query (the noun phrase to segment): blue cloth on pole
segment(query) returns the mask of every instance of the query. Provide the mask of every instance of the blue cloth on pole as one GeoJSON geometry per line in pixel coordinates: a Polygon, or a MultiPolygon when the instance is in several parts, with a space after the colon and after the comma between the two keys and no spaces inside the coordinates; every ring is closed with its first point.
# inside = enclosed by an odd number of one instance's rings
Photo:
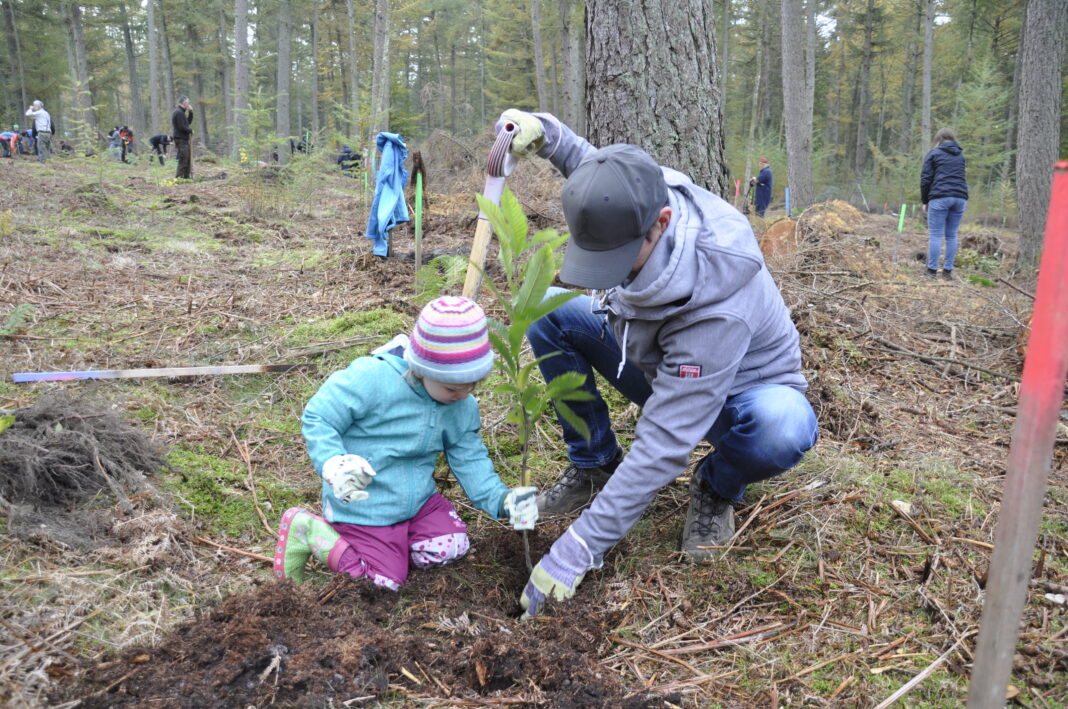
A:
{"type": "Polygon", "coordinates": [[[397,223],[410,221],[404,198],[404,190],[410,173],[403,167],[407,156],[407,148],[399,134],[382,132],[377,135],[376,144],[381,154],[381,160],[376,176],[375,193],[368,221],[366,237],[375,242],[373,251],[375,255],[383,257],[388,256],[389,242],[389,232],[397,223]]]}

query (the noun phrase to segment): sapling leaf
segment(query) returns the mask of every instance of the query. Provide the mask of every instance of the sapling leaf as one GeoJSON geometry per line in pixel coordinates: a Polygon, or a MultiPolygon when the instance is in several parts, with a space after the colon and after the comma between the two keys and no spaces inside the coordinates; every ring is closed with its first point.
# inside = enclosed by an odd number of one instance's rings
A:
{"type": "MultiPolygon", "coordinates": [[[[507,221],[515,244],[526,244],[529,231],[529,224],[519,201],[511,190],[506,190],[501,197],[501,210],[507,221]]],[[[521,250],[517,249],[516,254],[521,250]]]]}
{"type": "Polygon", "coordinates": [[[488,335],[492,346],[504,361],[503,364],[506,372],[515,370],[517,364],[513,356],[511,348],[506,344],[508,335],[507,330],[502,323],[492,318],[488,318],[488,335]]]}
{"type": "Polygon", "coordinates": [[[569,393],[576,391],[585,391],[580,388],[587,382],[588,375],[580,372],[571,371],[560,374],[548,383],[546,390],[549,397],[554,399],[560,398],[569,393]]]}
{"type": "Polygon", "coordinates": [[[532,322],[537,320],[552,312],[581,294],[574,291],[566,291],[546,297],[538,303],[531,306],[529,312],[532,322]]]}
{"type": "Polygon", "coordinates": [[[6,415],[1,417],[0,418],[0,433],[11,427],[15,422],[16,419],[14,415],[6,415]]]}
{"type": "Polygon", "coordinates": [[[527,263],[523,271],[522,285],[514,298],[513,305],[516,311],[520,313],[526,313],[542,301],[555,275],[555,264],[551,251],[548,246],[541,246],[527,263]]]}
{"type": "Polygon", "coordinates": [[[589,441],[591,437],[591,433],[588,424],[571,409],[567,404],[560,400],[555,400],[555,406],[557,411],[563,419],[567,421],[585,440],[589,441]]]}

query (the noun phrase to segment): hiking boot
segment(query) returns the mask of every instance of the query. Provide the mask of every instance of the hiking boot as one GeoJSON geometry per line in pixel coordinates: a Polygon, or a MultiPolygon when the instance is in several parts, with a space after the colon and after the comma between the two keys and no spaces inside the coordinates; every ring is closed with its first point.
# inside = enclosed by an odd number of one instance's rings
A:
{"type": "Polygon", "coordinates": [[[938,271],[936,269],[926,268],[926,276],[930,279],[936,279],[938,275],[938,271]]]}
{"type": "Polygon", "coordinates": [[[593,468],[579,468],[573,465],[568,467],[558,481],[543,491],[536,499],[539,515],[566,514],[578,511],[588,506],[596,495],[604,486],[623,458],[623,453],[620,449],[612,462],[602,466],[593,468]]]}
{"type": "Polygon", "coordinates": [[[332,570],[337,570],[337,563],[349,545],[323,518],[298,508],[289,508],[283,516],[280,524],[274,559],[275,576],[280,580],[288,579],[300,584],[304,577],[304,568],[310,556],[314,555],[332,570]]]}
{"type": "Polygon", "coordinates": [[[694,473],[691,479],[690,491],[691,495],[681,542],[681,549],[686,559],[692,563],[697,563],[713,560],[721,550],[707,547],[721,547],[727,544],[733,536],[735,531],[734,509],[731,502],[717,494],[705,480],[698,469],[694,473]]]}
{"type": "Polygon", "coordinates": [[[948,280],[954,280],[953,272],[953,268],[949,270],[943,270],[942,275],[943,279],[948,280]]]}

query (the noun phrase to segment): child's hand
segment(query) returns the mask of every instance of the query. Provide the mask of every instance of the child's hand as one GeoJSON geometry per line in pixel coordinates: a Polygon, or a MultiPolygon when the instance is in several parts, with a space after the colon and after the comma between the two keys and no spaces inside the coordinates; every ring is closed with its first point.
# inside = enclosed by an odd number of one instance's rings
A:
{"type": "Polygon", "coordinates": [[[330,485],[335,496],[344,504],[368,499],[369,495],[364,489],[369,485],[376,473],[368,461],[358,455],[352,454],[333,456],[325,462],[323,468],[323,478],[330,485]]]}
{"type": "Polygon", "coordinates": [[[506,496],[503,503],[504,510],[508,514],[511,525],[517,530],[529,530],[533,529],[538,518],[538,510],[536,502],[537,487],[518,487],[511,490],[506,496]]]}

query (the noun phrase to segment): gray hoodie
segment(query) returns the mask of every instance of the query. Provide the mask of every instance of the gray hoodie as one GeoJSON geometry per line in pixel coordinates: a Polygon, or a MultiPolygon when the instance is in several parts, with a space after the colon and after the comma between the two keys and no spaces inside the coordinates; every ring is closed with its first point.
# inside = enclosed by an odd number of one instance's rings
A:
{"type": "MultiPolygon", "coordinates": [[[[808,386],[800,371],[799,337],[781,295],[766,266],[747,219],[719,197],[697,186],[681,172],[664,167],[663,174],[668,186],[672,220],[637,278],[604,294],[609,320],[626,359],[642,369],[653,390],[645,404],[629,451],[596,500],[573,524],[574,531],[586,542],[597,566],[606,551],[621,539],[649,505],[658,490],[682,474],[694,449],[706,436],[728,398],[755,386],[777,384],[804,391],[808,386]]],[[[550,160],[566,177],[594,147],[549,114],[537,114],[545,127],[546,143],[537,154],[550,160]]]]}

